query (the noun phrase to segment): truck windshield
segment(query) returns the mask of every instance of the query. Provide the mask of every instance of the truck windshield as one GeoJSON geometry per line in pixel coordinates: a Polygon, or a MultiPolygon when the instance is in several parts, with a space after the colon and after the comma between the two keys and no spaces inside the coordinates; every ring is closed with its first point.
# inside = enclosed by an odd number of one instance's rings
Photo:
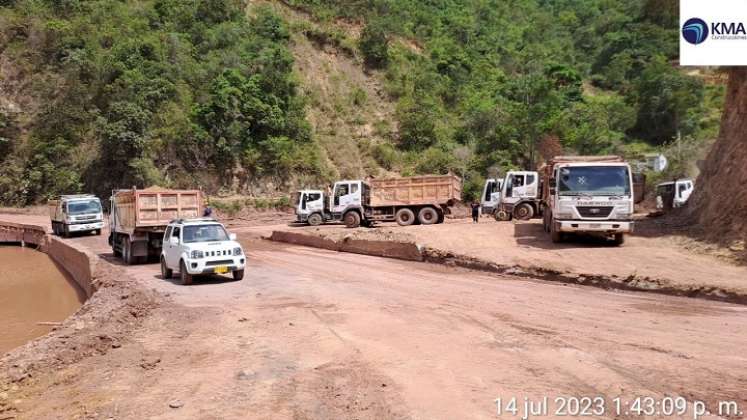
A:
{"type": "Polygon", "coordinates": [[[223,227],[220,225],[214,224],[216,225],[203,225],[185,226],[183,230],[183,239],[184,243],[212,242],[223,241],[228,241],[228,235],[223,227]]]}
{"type": "Polygon", "coordinates": [[[101,206],[99,200],[87,200],[83,201],[75,201],[67,203],[67,208],[68,214],[73,215],[85,214],[94,213],[99,213],[102,211],[101,206]]]}
{"type": "Polygon", "coordinates": [[[582,167],[568,167],[560,169],[559,179],[558,183],[559,189],[559,195],[564,196],[591,195],[602,196],[629,196],[631,191],[629,171],[627,167],[619,166],[584,166],[582,167]]]}

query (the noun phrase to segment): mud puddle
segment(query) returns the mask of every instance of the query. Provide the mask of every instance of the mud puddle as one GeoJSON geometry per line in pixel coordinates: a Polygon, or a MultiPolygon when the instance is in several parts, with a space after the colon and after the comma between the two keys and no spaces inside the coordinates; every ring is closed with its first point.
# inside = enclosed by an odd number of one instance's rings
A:
{"type": "Polygon", "coordinates": [[[55,323],[62,321],[75,312],[85,299],[85,295],[67,274],[62,271],[46,254],[28,248],[0,246],[0,355],[32,339],[48,333],[55,323]]]}

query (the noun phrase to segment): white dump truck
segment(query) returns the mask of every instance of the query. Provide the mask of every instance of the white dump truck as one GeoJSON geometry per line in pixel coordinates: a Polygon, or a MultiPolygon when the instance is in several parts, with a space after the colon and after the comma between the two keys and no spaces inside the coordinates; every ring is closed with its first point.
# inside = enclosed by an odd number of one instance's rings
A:
{"type": "Polygon", "coordinates": [[[520,220],[528,220],[541,214],[540,178],[538,172],[532,171],[509,171],[502,182],[498,202],[495,208],[494,215],[497,221],[506,221],[514,218],[520,220]]]}
{"type": "Polygon", "coordinates": [[[103,211],[99,198],[93,195],[62,195],[55,199],[48,201],[48,206],[52,227],[53,233],[59,236],[67,237],[74,233],[88,233],[93,232],[99,236],[104,226],[103,219],[103,211]]]}
{"type": "Polygon", "coordinates": [[[633,216],[634,196],[631,167],[619,156],[559,156],[548,162],[541,170],[544,188],[542,194],[543,219],[544,229],[550,233],[553,242],[561,242],[566,235],[580,233],[601,235],[613,239],[618,246],[624,242],[624,234],[631,233],[634,227],[633,216]]]}
{"type": "Polygon", "coordinates": [[[453,175],[425,175],[421,176],[382,179],[373,179],[369,181],[357,180],[346,180],[335,182],[327,203],[327,194],[320,190],[303,190],[298,192],[295,198],[297,221],[317,225],[331,221],[343,221],[347,227],[367,226],[375,222],[386,221],[395,221],[403,227],[417,223],[426,225],[442,223],[446,214],[450,213],[451,207],[461,200],[461,179],[453,175]]]}
{"type": "Polygon", "coordinates": [[[452,175],[425,175],[421,176],[381,179],[374,179],[368,182],[360,181],[339,181],[334,184],[329,206],[332,220],[342,220],[347,227],[356,227],[362,224],[367,225],[379,221],[396,221],[401,227],[419,223],[425,225],[443,223],[445,215],[450,213],[451,207],[461,200],[462,185],[460,177],[452,175]]]}

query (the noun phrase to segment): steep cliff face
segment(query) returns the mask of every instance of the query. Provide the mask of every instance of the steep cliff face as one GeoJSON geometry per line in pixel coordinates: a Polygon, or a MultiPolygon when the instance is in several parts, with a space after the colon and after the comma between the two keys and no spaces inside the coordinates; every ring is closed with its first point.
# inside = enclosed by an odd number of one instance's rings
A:
{"type": "Polygon", "coordinates": [[[730,69],[730,74],[726,101],[721,124],[720,134],[706,159],[696,184],[696,188],[691,205],[693,219],[705,232],[708,237],[725,242],[737,240],[747,241],[747,69],[730,69]]]}

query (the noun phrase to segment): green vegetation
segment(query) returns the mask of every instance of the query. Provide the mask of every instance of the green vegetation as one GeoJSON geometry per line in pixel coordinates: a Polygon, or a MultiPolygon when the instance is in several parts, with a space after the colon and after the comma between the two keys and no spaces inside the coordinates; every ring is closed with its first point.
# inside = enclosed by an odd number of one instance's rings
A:
{"type": "MultiPolygon", "coordinates": [[[[292,71],[293,58],[288,47],[289,33],[283,21],[266,9],[259,9],[248,19],[242,0],[150,0],[137,2],[113,0],[19,0],[0,3],[1,31],[0,50],[30,82],[20,93],[34,98],[39,107],[24,139],[8,142],[5,134],[1,135],[3,173],[0,177],[0,200],[7,203],[25,204],[56,193],[85,190],[105,194],[113,188],[154,184],[194,186],[198,183],[209,190],[232,184],[241,186],[263,176],[286,179],[288,174],[313,176],[322,173],[318,150],[305,117],[305,106],[292,71]]],[[[0,119],[0,134],[4,133],[7,122],[0,119]]]]}
{"type": "Polygon", "coordinates": [[[14,66],[5,85],[17,96],[33,98],[21,118],[0,108],[0,203],[26,204],[60,192],[91,191],[104,195],[112,188],[158,184],[240,192],[262,185],[265,193],[302,183],[319,184],[336,176],[349,177],[392,171],[403,175],[454,172],[465,177],[468,200],[490,170],[534,166],[554,153],[620,153],[632,158],[651,151],[674,151],[672,172],[689,172],[716,133],[725,89],[721,84],[704,82],[711,74],[699,69],[689,74],[676,66],[678,39],[678,3],[673,0],[433,0],[284,0],[286,4],[311,13],[311,20],[290,13],[284,5],[252,6],[247,13],[244,0],[0,0],[0,55],[14,66]],[[348,72],[356,59],[369,76],[339,78],[328,68],[343,61],[348,72]],[[384,80],[384,94],[365,82],[365,78],[384,80]],[[304,54],[299,75],[292,70],[298,53],[304,54]],[[275,13],[279,10],[294,18],[288,24],[275,13]],[[307,48],[294,41],[305,36],[307,48]],[[393,105],[381,107],[387,96],[393,105]]]}
{"type": "MultiPolygon", "coordinates": [[[[723,101],[723,87],[707,88],[700,76],[686,74],[674,64],[678,53],[678,3],[673,0],[635,0],[628,2],[605,0],[441,0],[426,2],[414,0],[290,0],[294,6],[309,11],[322,22],[343,18],[364,24],[358,47],[367,66],[384,70],[389,94],[397,101],[396,150],[380,144],[371,153],[382,166],[405,173],[454,171],[468,177],[467,191],[475,190],[489,168],[534,167],[548,150],[587,154],[618,153],[632,158],[641,153],[658,150],[678,138],[689,139],[686,144],[705,144],[716,132],[719,111],[723,101]],[[465,147],[470,151],[466,165],[455,151],[465,147]],[[541,147],[546,138],[555,139],[556,147],[541,147]]],[[[700,149],[689,149],[688,159],[694,162],[700,149]]]]}

